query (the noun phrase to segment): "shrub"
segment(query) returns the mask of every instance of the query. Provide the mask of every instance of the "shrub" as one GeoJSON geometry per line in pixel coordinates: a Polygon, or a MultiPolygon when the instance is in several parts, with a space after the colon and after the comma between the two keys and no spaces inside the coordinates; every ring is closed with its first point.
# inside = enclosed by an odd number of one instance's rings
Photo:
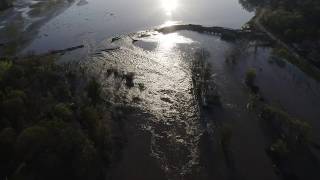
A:
{"type": "Polygon", "coordinates": [[[12,0],[1,0],[0,3],[0,10],[4,10],[8,8],[12,7],[12,0]]]}
{"type": "Polygon", "coordinates": [[[134,82],[133,82],[135,74],[132,72],[128,72],[128,73],[124,75],[124,77],[126,81],[126,86],[130,88],[134,86],[134,82]]]}
{"type": "Polygon", "coordinates": [[[48,132],[46,128],[39,126],[34,126],[27,128],[21,132],[17,140],[17,147],[18,157],[20,157],[22,161],[23,160],[31,160],[41,151],[46,147],[46,143],[48,142],[48,132]]]}
{"type": "Polygon", "coordinates": [[[2,80],[5,73],[12,67],[12,63],[11,61],[1,60],[0,61],[0,81],[2,80]]]}
{"type": "MultiPolygon", "coordinates": [[[[24,100],[20,97],[12,97],[14,98],[9,98],[4,100],[1,104],[1,108],[4,114],[3,115],[14,122],[14,120],[18,120],[18,116],[19,117],[23,116],[23,114],[25,110],[25,105],[24,100]]],[[[17,127],[16,125],[15,127],[17,127]]]]}
{"type": "Polygon", "coordinates": [[[286,157],[288,155],[289,151],[287,143],[283,140],[281,139],[277,139],[270,147],[270,151],[276,155],[276,156],[281,157],[286,157]]]}
{"type": "Polygon", "coordinates": [[[247,86],[252,87],[254,86],[254,82],[256,77],[256,70],[252,68],[248,70],[247,69],[245,80],[245,84],[246,82],[247,86]]]}
{"type": "Polygon", "coordinates": [[[72,110],[69,107],[69,106],[63,103],[61,103],[57,104],[54,108],[54,115],[59,118],[63,120],[68,121],[72,120],[73,114],[72,110]]]}
{"type": "Polygon", "coordinates": [[[307,143],[310,141],[310,137],[312,128],[308,123],[302,120],[295,118],[290,117],[287,113],[281,110],[271,106],[266,106],[263,110],[261,116],[263,119],[268,120],[269,123],[273,129],[275,136],[280,137],[281,135],[288,144],[294,146],[307,143]]]}
{"type": "Polygon", "coordinates": [[[230,144],[233,133],[231,127],[226,125],[224,125],[221,129],[221,142],[223,149],[227,150],[229,145],[230,144]]]}
{"type": "Polygon", "coordinates": [[[144,84],[142,83],[138,83],[139,89],[140,91],[144,91],[146,88],[144,84]]]}
{"type": "Polygon", "coordinates": [[[14,147],[16,139],[16,135],[17,137],[15,130],[12,128],[4,128],[0,133],[0,179],[5,179],[5,174],[7,174],[11,171],[10,170],[12,164],[12,161],[14,157],[14,147]]]}
{"type": "Polygon", "coordinates": [[[82,108],[81,113],[81,121],[84,127],[87,128],[91,133],[94,130],[97,125],[99,118],[99,114],[97,110],[93,107],[92,106],[89,106],[82,108]]]}
{"type": "Polygon", "coordinates": [[[87,95],[91,100],[91,101],[93,104],[97,104],[101,99],[101,87],[99,83],[94,79],[91,79],[86,87],[87,95]]]}

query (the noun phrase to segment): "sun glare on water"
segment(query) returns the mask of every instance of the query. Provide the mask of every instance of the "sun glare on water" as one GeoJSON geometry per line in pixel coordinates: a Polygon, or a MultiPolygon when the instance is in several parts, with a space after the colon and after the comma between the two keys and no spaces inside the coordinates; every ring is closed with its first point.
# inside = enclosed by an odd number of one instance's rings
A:
{"type": "Polygon", "coordinates": [[[166,14],[166,15],[171,16],[174,10],[176,10],[176,9],[178,6],[178,0],[161,0],[162,6],[166,14]]]}
{"type": "Polygon", "coordinates": [[[174,48],[175,47],[179,44],[190,44],[194,42],[193,40],[181,35],[178,33],[171,33],[169,34],[159,34],[156,38],[156,40],[158,44],[157,50],[159,54],[167,54],[171,52],[174,48]]]}

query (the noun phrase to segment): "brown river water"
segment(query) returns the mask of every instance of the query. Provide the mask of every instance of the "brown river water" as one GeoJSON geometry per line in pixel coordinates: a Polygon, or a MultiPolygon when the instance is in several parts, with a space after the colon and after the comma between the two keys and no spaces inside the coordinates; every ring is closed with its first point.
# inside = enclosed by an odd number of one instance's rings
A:
{"type": "MultiPolygon", "coordinates": [[[[259,114],[248,110],[250,94],[243,82],[248,68],[255,68],[257,72],[256,82],[265,101],[283,108],[291,115],[307,120],[316,130],[320,128],[320,83],[307,75],[290,62],[275,63],[271,48],[265,47],[252,48],[249,42],[227,42],[217,36],[188,31],[180,31],[164,34],[154,31],[155,27],[189,23],[207,26],[221,26],[231,28],[239,28],[252,18],[254,14],[244,10],[237,0],[86,0],[67,1],[57,0],[50,4],[44,3],[40,0],[18,0],[15,8],[6,11],[0,15],[0,43],[16,40],[21,42],[18,49],[19,54],[31,53],[43,53],[51,50],[62,49],[83,44],[85,48],[66,55],[61,59],[71,59],[78,62],[99,79],[103,87],[105,98],[117,106],[131,106],[137,110],[126,114],[125,130],[128,140],[124,147],[120,161],[112,166],[111,179],[120,180],[134,179],[138,180],[163,179],[175,180],[194,179],[206,179],[265,180],[280,179],[276,172],[273,163],[265,151],[271,144],[262,129],[259,114]],[[204,109],[195,92],[197,84],[193,80],[195,75],[194,64],[198,61],[202,61],[209,66],[209,83],[220,97],[221,106],[204,109]],[[226,153],[221,146],[221,128],[227,125],[231,128],[232,136],[230,143],[230,152],[226,153]],[[242,48],[236,64],[231,64],[226,61],[228,54],[239,46],[242,48]],[[132,83],[128,78],[132,77],[132,83]]],[[[314,132],[315,142],[320,142],[320,133],[314,132]]]]}

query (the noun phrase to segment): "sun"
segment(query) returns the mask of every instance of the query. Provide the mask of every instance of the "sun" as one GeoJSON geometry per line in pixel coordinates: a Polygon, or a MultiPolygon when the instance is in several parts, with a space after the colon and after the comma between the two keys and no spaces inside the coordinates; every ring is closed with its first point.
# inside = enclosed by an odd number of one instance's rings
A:
{"type": "Polygon", "coordinates": [[[178,8],[178,0],[161,0],[162,6],[166,14],[171,16],[173,11],[176,10],[177,6],[178,8]]]}

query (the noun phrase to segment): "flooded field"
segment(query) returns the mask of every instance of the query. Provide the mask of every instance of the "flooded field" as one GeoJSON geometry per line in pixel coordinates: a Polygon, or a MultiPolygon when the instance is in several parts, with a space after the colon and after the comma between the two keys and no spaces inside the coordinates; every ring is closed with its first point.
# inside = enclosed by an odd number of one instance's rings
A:
{"type": "MultiPolygon", "coordinates": [[[[128,146],[124,151],[124,156],[112,175],[115,179],[127,179],[132,176],[141,179],[149,179],[154,174],[161,179],[225,179],[239,177],[246,179],[278,179],[273,162],[266,152],[271,143],[269,137],[264,133],[263,124],[260,118],[260,113],[250,110],[249,106],[252,96],[244,82],[247,70],[253,68],[257,70],[256,82],[264,102],[278,106],[289,112],[293,116],[307,120],[316,128],[319,124],[315,119],[320,116],[317,110],[319,106],[319,95],[315,95],[320,84],[303,73],[298,68],[273,54],[271,48],[260,47],[249,41],[227,42],[217,36],[201,34],[190,31],[182,31],[166,34],[159,33],[155,31],[147,31],[107,40],[91,59],[83,63],[89,68],[91,73],[96,74],[102,83],[108,98],[117,103],[129,105],[140,109],[128,123],[129,141],[128,146]],[[207,81],[210,87],[214,87],[214,93],[219,96],[219,105],[205,107],[196,91],[198,85],[193,78],[201,75],[193,68],[199,61],[204,63],[209,74],[207,81]],[[232,132],[228,146],[230,150],[226,152],[222,146],[226,128],[232,132]],[[236,58],[232,63],[228,60],[232,53],[238,53],[236,58]],[[291,102],[303,102],[303,107],[291,102]],[[143,169],[148,169],[150,175],[146,175],[143,169]],[[284,61],[284,65],[276,62],[284,61]],[[137,161],[142,163],[131,164],[137,161]],[[304,96],[299,95],[303,91],[304,96]]],[[[315,142],[319,134],[315,132],[315,142]]]]}
{"type": "MultiPolygon", "coordinates": [[[[115,110],[116,119],[120,119],[127,139],[118,161],[112,165],[108,178],[117,180],[136,179],[142,180],[157,179],[181,180],[238,179],[254,180],[293,179],[315,179],[320,176],[317,171],[319,164],[309,160],[319,160],[320,130],[320,83],[287,59],[276,53],[278,47],[270,45],[270,38],[266,47],[256,38],[256,34],[266,37],[264,33],[239,29],[255,15],[243,9],[237,0],[186,0],[186,4],[178,0],[130,0],[54,0],[50,1],[38,0],[17,0],[15,6],[0,14],[0,44],[4,47],[0,53],[15,53],[22,55],[33,53],[39,54],[71,48],[74,52],[64,53],[59,62],[72,61],[86,74],[95,77],[102,86],[103,97],[115,110]],[[302,131],[310,125],[313,129],[308,137],[308,152],[292,165],[289,160],[276,157],[272,154],[278,135],[268,128],[274,123],[265,121],[263,114],[266,106],[273,106],[280,117],[285,119],[281,126],[288,124],[302,131]],[[170,30],[173,25],[190,23],[196,25],[184,25],[188,29],[170,30]],[[224,32],[210,32],[196,28],[215,27],[224,32]],[[160,27],[168,29],[168,31],[156,29],[160,27]],[[242,33],[248,36],[237,37],[242,33]]],[[[284,131],[279,133],[280,140],[292,134],[294,141],[300,141],[301,134],[296,135],[289,127],[284,127],[284,131]]],[[[277,147],[285,154],[287,149],[277,147]]]]}
{"type": "Polygon", "coordinates": [[[179,0],[170,1],[164,0],[157,0],[153,1],[145,0],[119,0],[115,1],[111,0],[58,0],[48,1],[18,0],[15,8],[7,10],[4,14],[0,16],[0,32],[9,32],[6,34],[0,33],[0,43],[7,43],[7,38],[12,39],[16,38],[17,33],[23,41],[23,52],[26,53],[30,52],[43,53],[51,50],[62,49],[83,44],[89,49],[93,49],[97,45],[104,39],[113,36],[147,29],[164,24],[179,23],[192,23],[213,26],[222,26],[238,28],[248,21],[254,14],[246,12],[236,0],[231,0],[227,1],[221,0],[188,0],[188,3],[183,3],[179,0]]]}

